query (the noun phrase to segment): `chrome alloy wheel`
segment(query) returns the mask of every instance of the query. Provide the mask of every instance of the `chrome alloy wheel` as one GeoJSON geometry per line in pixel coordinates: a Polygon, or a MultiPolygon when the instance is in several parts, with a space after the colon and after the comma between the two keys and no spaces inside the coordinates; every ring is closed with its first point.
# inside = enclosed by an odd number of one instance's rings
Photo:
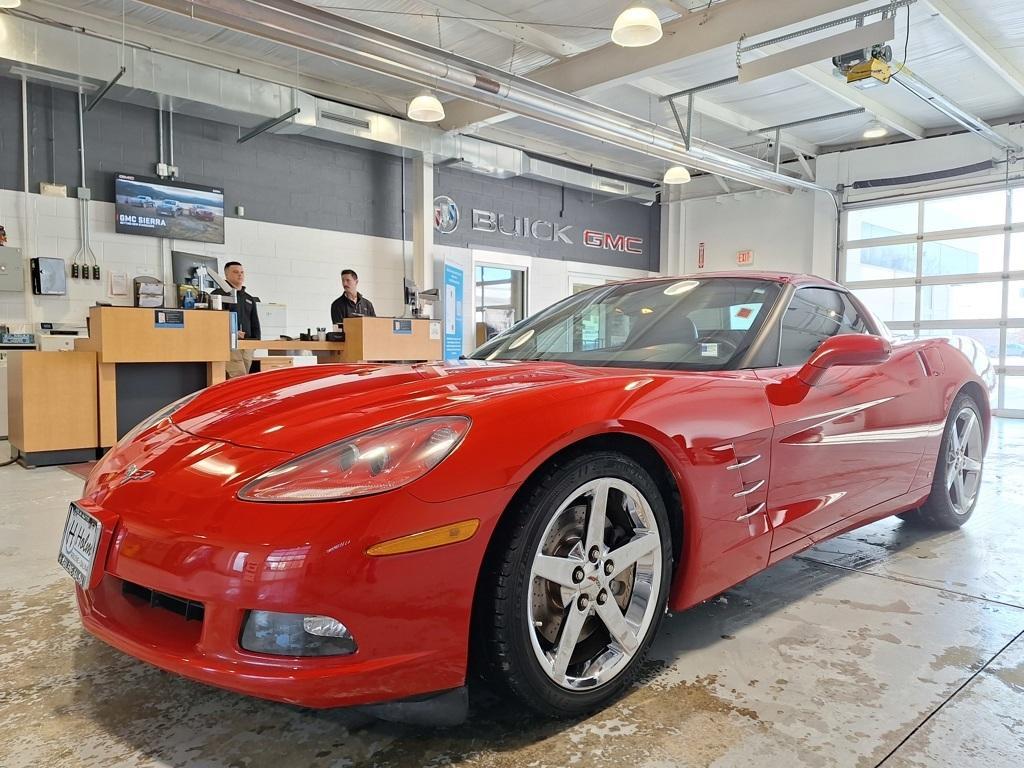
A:
{"type": "Polygon", "coordinates": [[[983,441],[982,428],[974,409],[964,406],[953,421],[948,448],[946,474],[947,486],[950,502],[956,514],[965,515],[972,509],[980,484],[983,459],[983,441]]]}
{"type": "Polygon", "coordinates": [[[663,557],[661,534],[651,505],[640,490],[623,479],[607,477],[589,481],[568,495],[550,519],[531,564],[528,615],[533,650],[542,669],[558,686],[579,691],[597,688],[615,678],[638,652],[656,614],[662,581],[663,557]]]}

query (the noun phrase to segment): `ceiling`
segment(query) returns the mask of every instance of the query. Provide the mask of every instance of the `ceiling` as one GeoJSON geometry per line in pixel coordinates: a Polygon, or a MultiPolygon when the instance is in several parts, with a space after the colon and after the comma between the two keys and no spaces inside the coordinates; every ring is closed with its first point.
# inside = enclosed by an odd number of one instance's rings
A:
{"type": "MultiPolygon", "coordinates": [[[[339,0],[301,0],[305,3],[522,75],[554,67],[580,53],[608,44],[611,24],[627,3],[620,0],[339,0]]],[[[924,135],[960,129],[951,120],[895,83],[858,92],[831,76],[831,62],[821,62],[749,83],[729,85],[701,93],[695,101],[695,135],[764,159],[770,155],[766,134],[751,134],[752,129],[849,110],[865,97],[868,107],[863,114],[791,128],[784,133],[788,155],[795,147],[808,154],[865,143],[860,134],[881,114],[924,135]]],[[[894,62],[906,61],[908,67],[962,107],[992,123],[1024,113],[1024,3],[1020,0],[919,0],[908,9],[897,11],[894,62]]],[[[146,38],[146,43],[170,53],[183,42],[245,61],[274,64],[283,71],[339,85],[345,100],[362,107],[400,115],[419,87],[398,80],[148,6],[134,0],[25,0],[23,10],[54,20],[119,31],[123,20],[127,39],[146,38]]],[[[675,129],[675,121],[659,96],[736,75],[736,43],[731,43],[588,90],[585,98],[675,129]]],[[[466,127],[478,135],[508,142],[520,137],[553,154],[584,163],[610,159],[635,165],[638,175],[658,176],[666,163],[525,118],[514,117],[493,125],[466,127]]],[[[664,23],[693,17],[692,34],[700,36],[703,23],[713,24],[725,5],[746,0],[693,0],[649,0],[664,23]]],[[[788,28],[795,30],[885,4],[876,0],[803,21],[788,28]]],[[[849,24],[784,44],[797,45],[853,27],[849,24]]],[[[905,138],[895,128],[884,141],[905,138]]],[[[753,38],[775,37],[787,28],[753,38]]]]}

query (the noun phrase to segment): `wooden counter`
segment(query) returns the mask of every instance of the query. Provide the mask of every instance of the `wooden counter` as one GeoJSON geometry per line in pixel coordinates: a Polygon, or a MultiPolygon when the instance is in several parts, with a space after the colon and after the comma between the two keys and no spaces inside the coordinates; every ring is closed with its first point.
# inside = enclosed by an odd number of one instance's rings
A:
{"type": "Polygon", "coordinates": [[[63,352],[19,351],[8,355],[8,381],[9,439],[13,456],[26,466],[81,462],[95,459],[98,442],[97,362],[95,353],[87,351],[63,352]]]}
{"type": "Polygon", "coordinates": [[[271,351],[308,350],[316,354],[321,362],[374,362],[433,361],[442,359],[442,337],[440,320],[401,318],[379,318],[361,317],[347,319],[344,323],[346,338],[345,342],[269,340],[242,340],[238,342],[238,348],[255,350],[262,349],[271,351]]]}
{"type": "Polygon", "coordinates": [[[224,381],[226,363],[230,358],[230,313],[223,311],[120,307],[92,307],[89,316],[90,337],[76,340],[76,350],[95,351],[97,361],[99,448],[108,448],[146,416],[176,399],[197,389],[224,381]],[[195,372],[200,369],[204,372],[198,378],[195,372]]]}

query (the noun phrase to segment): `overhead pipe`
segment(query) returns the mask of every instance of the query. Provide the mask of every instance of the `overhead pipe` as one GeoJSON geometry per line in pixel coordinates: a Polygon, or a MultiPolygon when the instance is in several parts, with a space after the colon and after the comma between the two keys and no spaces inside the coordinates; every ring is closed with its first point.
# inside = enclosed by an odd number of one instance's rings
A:
{"type": "Polygon", "coordinates": [[[615,145],[770,190],[789,193],[796,187],[821,191],[825,189],[812,182],[775,172],[770,164],[708,142],[693,140],[689,151],[680,136],[659,126],[471,60],[290,0],[142,0],[145,4],[294,47],[389,76],[549,123],[615,145]]]}

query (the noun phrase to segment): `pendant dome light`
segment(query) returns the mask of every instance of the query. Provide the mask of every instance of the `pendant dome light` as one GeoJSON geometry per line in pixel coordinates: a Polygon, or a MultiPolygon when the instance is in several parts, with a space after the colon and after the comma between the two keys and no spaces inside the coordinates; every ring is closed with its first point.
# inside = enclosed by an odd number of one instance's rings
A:
{"type": "Polygon", "coordinates": [[[414,121],[428,123],[438,122],[444,119],[445,115],[443,106],[436,96],[431,93],[425,93],[417,96],[408,104],[407,116],[414,121]]]}
{"type": "Polygon", "coordinates": [[[680,185],[690,182],[691,178],[689,171],[684,166],[673,166],[665,172],[662,182],[665,185],[680,185]]]}
{"type": "Polygon", "coordinates": [[[862,135],[866,139],[872,139],[884,137],[888,134],[888,130],[884,125],[877,121],[874,121],[867,126],[862,135]]]}
{"type": "Polygon", "coordinates": [[[661,23],[657,15],[651,9],[641,6],[634,6],[625,10],[619,15],[614,23],[610,38],[616,44],[623,47],[640,47],[652,44],[660,40],[663,34],[661,23]]]}

